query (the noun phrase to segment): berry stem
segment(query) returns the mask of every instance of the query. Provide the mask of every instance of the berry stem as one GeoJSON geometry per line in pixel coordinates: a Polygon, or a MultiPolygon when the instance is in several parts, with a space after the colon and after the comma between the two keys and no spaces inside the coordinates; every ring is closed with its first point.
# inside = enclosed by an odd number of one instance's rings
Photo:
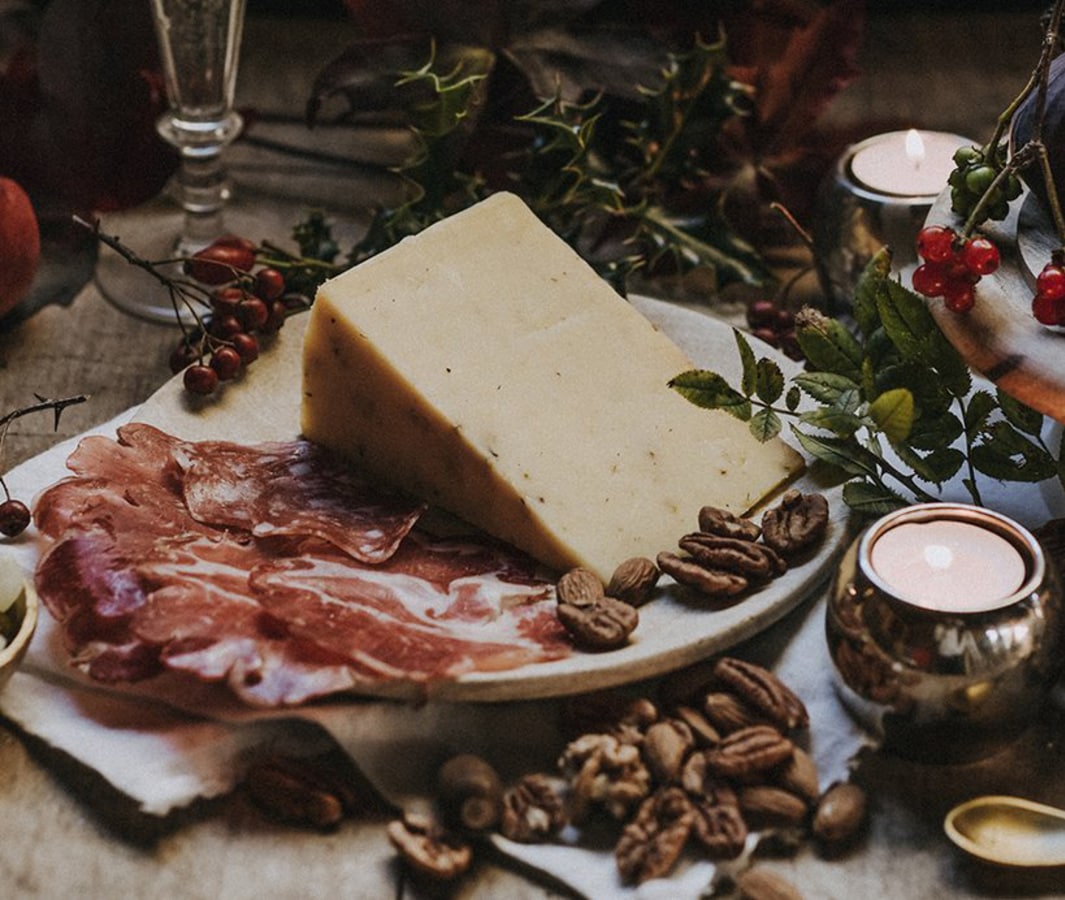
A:
{"type": "MultiPolygon", "coordinates": [[[[3,452],[7,434],[12,423],[17,419],[30,414],[50,409],[54,411],[54,428],[58,429],[59,421],[63,411],[70,406],[85,402],[89,399],[89,395],[78,395],[56,399],[48,399],[35,394],[38,403],[18,408],[0,416],[0,469],[2,469],[3,452]]],[[[11,496],[6,483],[0,474],[0,486],[4,490],[5,499],[10,500],[11,496]]]]}

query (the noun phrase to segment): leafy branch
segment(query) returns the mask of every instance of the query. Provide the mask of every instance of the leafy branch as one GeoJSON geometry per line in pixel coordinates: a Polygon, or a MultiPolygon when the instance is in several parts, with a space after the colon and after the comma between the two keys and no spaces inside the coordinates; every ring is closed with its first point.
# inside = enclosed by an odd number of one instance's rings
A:
{"type": "Polygon", "coordinates": [[[815,310],[803,310],[797,318],[796,334],[807,360],[807,369],[787,379],[773,358],[758,358],[744,335],[735,332],[743,372],[737,388],[712,370],[693,370],[678,374],[669,384],[697,406],[726,411],[749,424],[753,434],[764,441],[781,433],[784,418],[793,419],[792,431],[803,450],[843,475],[845,503],[859,511],[876,515],[911,502],[935,500],[946,483],[958,477],[974,503],[981,503],[979,477],[1015,482],[1039,482],[1055,477],[1065,485],[1060,446],[1055,453],[1042,438],[1043,416],[999,390],[974,389],[971,374],[961,357],[941,332],[922,299],[889,276],[891,251],[884,249],[870,262],[858,284],[853,307],[855,330],[815,310]]]}

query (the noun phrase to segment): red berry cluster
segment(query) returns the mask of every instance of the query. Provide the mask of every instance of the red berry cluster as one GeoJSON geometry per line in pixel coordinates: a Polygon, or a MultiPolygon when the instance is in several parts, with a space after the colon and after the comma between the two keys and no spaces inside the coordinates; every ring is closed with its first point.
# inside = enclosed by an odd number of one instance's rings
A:
{"type": "Polygon", "coordinates": [[[232,380],[259,356],[259,336],[274,334],[283,326],[288,311],[285,278],[279,269],[267,266],[256,269],[256,244],[244,238],[228,235],[218,239],[186,260],[184,264],[185,274],[209,289],[210,315],[203,317],[203,327],[188,332],[171,354],[170,367],[175,374],[184,370],[184,387],[192,393],[206,395],[213,393],[221,382],[232,380]]]}
{"type": "Polygon", "coordinates": [[[1032,301],[1032,314],[1041,324],[1049,326],[1065,326],[1065,254],[1056,251],[1049,263],[1044,266],[1036,280],[1036,291],[1032,301]]]}
{"type": "Polygon", "coordinates": [[[803,355],[795,334],[795,318],[793,313],[772,300],[760,299],[747,304],[746,320],[752,334],[772,346],[781,350],[791,359],[800,360],[803,355]]]}
{"type": "Polygon", "coordinates": [[[917,235],[917,254],[924,261],[913,271],[912,282],[914,290],[927,297],[941,297],[948,309],[958,313],[969,312],[975,303],[975,286],[983,276],[991,274],[1000,266],[1000,255],[997,246],[986,237],[976,236],[962,240],[952,228],[940,225],[927,225],[917,235]]]}

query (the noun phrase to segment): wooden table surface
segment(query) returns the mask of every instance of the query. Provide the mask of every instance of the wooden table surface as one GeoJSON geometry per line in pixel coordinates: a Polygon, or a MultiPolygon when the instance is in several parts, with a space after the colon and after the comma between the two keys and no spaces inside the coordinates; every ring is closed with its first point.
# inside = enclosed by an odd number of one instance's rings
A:
{"type": "MultiPolygon", "coordinates": [[[[413,897],[418,891],[401,881],[378,815],[349,821],[333,834],[306,833],[266,821],[239,794],[201,805],[165,823],[142,819],[95,775],[6,725],[0,732],[0,895],[20,897],[413,897]]],[[[169,377],[166,358],[177,332],[171,327],[142,322],[117,311],[92,290],[70,289],[91,270],[91,260],[61,246],[47,247],[50,264],[43,269],[36,297],[49,299],[30,316],[0,323],[0,410],[31,403],[34,393],[53,397],[87,392],[92,401],[66,412],[56,434],[47,415],[23,419],[10,428],[3,470],[144,400],[169,377]]],[[[876,15],[870,21],[861,60],[866,75],[837,99],[829,119],[845,126],[867,121],[906,122],[986,138],[997,114],[1024,81],[1035,57],[1038,38],[1034,13],[978,14],[876,15]]],[[[873,769],[886,798],[874,802],[870,833],[857,852],[829,862],[810,852],[772,862],[810,897],[963,897],[979,892],[992,896],[1049,896],[1065,889],[1063,875],[1042,880],[975,870],[950,854],[932,816],[895,818],[891,786],[901,780],[918,785],[934,776],[887,759],[873,769]]],[[[241,102],[265,108],[301,107],[310,86],[276,63],[306,55],[308,25],[255,20],[249,23],[246,47],[270,48],[270,53],[246,51],[239,86],[241,102]]],[[[485,858],[450,896],[536,898],[557,895],[500,860],[485,858]]],[[[352,35],[340,24],[320,35],[314,56],[320,62],[352,35]]]]}

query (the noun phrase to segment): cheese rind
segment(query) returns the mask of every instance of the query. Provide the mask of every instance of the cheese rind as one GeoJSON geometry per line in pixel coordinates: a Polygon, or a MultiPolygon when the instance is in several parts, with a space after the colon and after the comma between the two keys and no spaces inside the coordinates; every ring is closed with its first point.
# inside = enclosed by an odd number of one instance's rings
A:
{"type": "Polygon", "coordinates": [[[669,379],[693,365],[683,352],[610,288],[566,243],[546,228],[516,196],[500,192],[326,282],[319,290],[305,337],[301,421],[304,436],[340,451],[371,473],[457,515],[557,569],[585,565],[605,579],[621,560],[674,547],[679,536],[694,529],[699,506],[710,504],[743,513],[803,467],[801,457],[779,439],[760,444],[743,423],[724,413],[698,409],[668,387],[669,379]]]}

